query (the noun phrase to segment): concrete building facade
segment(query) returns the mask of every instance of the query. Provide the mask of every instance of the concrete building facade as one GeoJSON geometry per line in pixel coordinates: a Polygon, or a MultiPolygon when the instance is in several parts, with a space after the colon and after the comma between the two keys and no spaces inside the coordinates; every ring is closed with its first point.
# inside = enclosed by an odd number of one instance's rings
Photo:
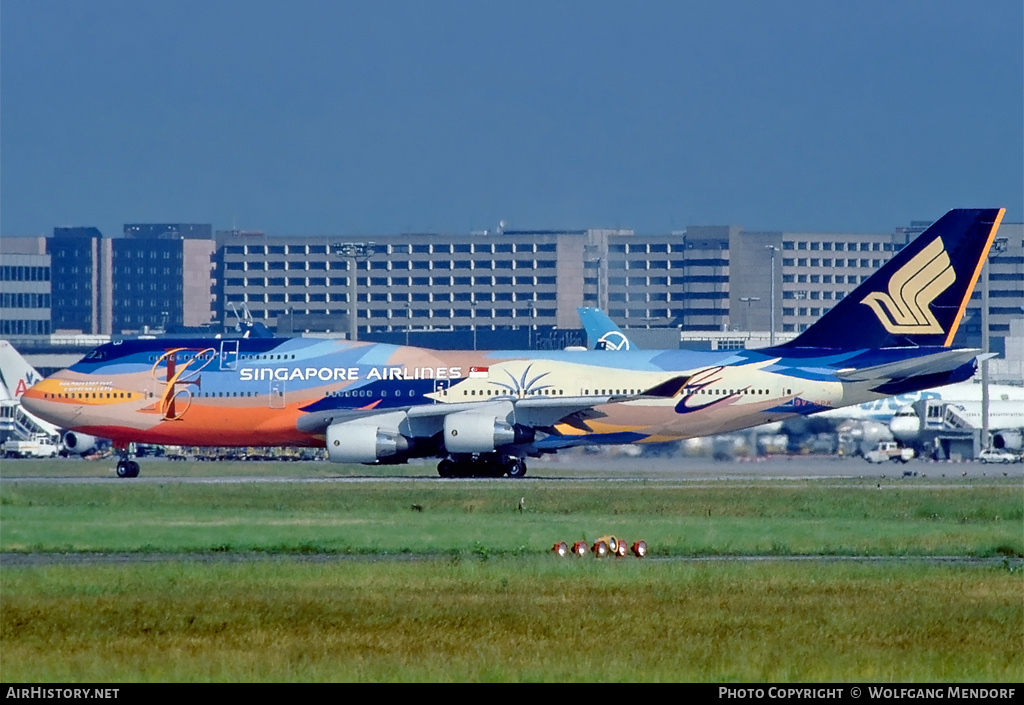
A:
{"type": "MultiPolygon", "coordinates": [[[[270,236],[259,232],[212,232],[208,224],[128,224],[121,238],[105,238],[94,228],[55,228],[53,238],[3,238],[0,289],[4,335],[36,335],[67,330],[109,336],[177,326],[232,325],[243,310],[280,333],[347,332],[352,279],[357,283],[357,318],[360,336],[412,331],[578,330],[577,306],[600,306],[623,328],[668,330],[716,348],[766,345],[774,322],[777,343],[794,337],[822,316],[931,223],[915,222],[887,233],[810,233],[746,230],[737,226],[696,226],[666,234],[642,235],[629,230],[545,230],[460,234],[408,234],[378,238],[270,236]],[[370,256],[349,258],[339,254],[345,245],[372,245],[370,256]]],[[[990,349],[1004,355],[1012,326],[1024,318],[1024,223],[1003,223],[988,263],[990,349]]],[[[981,347],[983,278],[977,287],[956,338],[956,344],[981,347]]]]}
{"type": "Polygon", "coordinates": [[[5,238],[0,241],[0,336],[8,337],[23,335],[48,335],[51,331],[52,308],[51,271],[51,258],[46,253],[45,237],[5,238]]]}
{"type": "Polygon", "coordinates": [[[199,326],[209,324],[213,318],[213,262],[214,244],[210,226],[161,224],[152,226],[126,225],[123,238],[105,238],[98,229],[89,227],[55,228],[53,237],[45,239],[53,276],[52,331],[80,331],[87,334],[108,335],[172,326],[199,326]]]}

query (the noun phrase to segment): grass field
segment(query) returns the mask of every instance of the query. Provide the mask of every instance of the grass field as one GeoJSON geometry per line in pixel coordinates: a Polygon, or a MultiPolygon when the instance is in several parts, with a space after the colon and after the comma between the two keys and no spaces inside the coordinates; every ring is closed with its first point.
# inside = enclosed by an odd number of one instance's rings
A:
{"type": "Polygon", "coordinates": [[[1007,682],[1021,680],[1021,574],[990,567],[830,563],[702,563],[577,560],[518,558],[389,562],[268,560],[238,563],[163,562],[151,565],[56,566],[5,571],[2,619],[3,667],[5,681],[121,682],[140,681],[817,681],[1007,682]]]}
{"type": "Polygon", "coordinates": [[[234,483],[120,482],[76,484],[5,481],[0,489],[0,550],[7,552],[231,552],[388,554],[542,554],[557,541],[592,540],[606,534],[647,541],[654,556],[735,555],[905,555],[984,556],[1024,554],[1024,503],[1018,482],[994,478],[985,483],[904,483],[880,488],[874,480],[791,480],[695,483],[538,481],[534,482],[346,482],[234,483]]]}
{"type": "Polygon", "coordinates": [[[322,481],[319,468],[287,469],[313,482],[243,482],[233,463],[186,470],[188,474],[232,477],[231,482],[34,482],[13,480],[22,464],[0,467],[0,545],[6,564],[0,572],[0,644],[4,681],[56,682],[205,681],[946,681],[1015,682],[1024,679],[1024,570],[1024,491],[1018,478],[892,480],[874,479],[671,481],[322,481]],[[649,542],[651,559],[556,558],[549,550],[556,540],[594,539],[606,533],[649,542]],[[931,561],[936,556],[986,559],[931,561]]]}

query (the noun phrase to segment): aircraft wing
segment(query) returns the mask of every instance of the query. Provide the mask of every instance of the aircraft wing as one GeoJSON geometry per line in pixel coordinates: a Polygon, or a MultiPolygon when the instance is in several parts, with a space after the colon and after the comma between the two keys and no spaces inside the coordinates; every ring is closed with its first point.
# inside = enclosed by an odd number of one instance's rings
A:
{"type": "Polygon", "coordinates": [[[438,403],[426,405],[394,407],[382,409],[340,409],[324,410],[308,414],[300,418],[297,423],[298,429],[305,432],[321,433],[329,426],[351,422],[372,422],[377,419],[404,417],[408,421],[411,431],[418,435],[431,435],[446,416],[464,413],[477,413],[482,416],[501,416],[518,425],[539,429],[551,428],[561,422],[586,431],[585,420],[604,415],[595,408],[605,404],[652,398],[671,398],[678,394],[686,384],[688,377],[676,377],[634,395],[546,396],[539,395],[522,397],[504,396],[473,402],[438,403]]]}

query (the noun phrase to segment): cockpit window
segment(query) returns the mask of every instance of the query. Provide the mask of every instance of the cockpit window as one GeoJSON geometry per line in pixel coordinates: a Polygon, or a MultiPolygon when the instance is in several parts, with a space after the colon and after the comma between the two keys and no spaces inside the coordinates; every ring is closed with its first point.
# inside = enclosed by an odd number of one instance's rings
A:
{"type": "Polygon", "coordinates": [[[82,361],[96,362],[102,360],[106,358],[106,353],[98,349],[97,349],[90,352],[84,357],[82,361]]]}

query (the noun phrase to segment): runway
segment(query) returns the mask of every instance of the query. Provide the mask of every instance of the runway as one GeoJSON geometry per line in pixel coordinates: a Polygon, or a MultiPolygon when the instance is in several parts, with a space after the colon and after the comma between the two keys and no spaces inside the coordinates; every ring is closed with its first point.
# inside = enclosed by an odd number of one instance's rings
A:
{"type": "Polygon", "coordinates": [[[774,456],[752,460],[717,461],[701,457],[680,457],[576,454],[529,460],[527,477],[520,479],[442,479],[436,474],[436,461],[414,461],[404,466],[344,466],[323,462],[289,462],[231,461],[178,463],[159,458],[140,458],[142,470],[138,478],[125,479],[116,477],[113,460],[86,461],[77,459],[35,460],[4,460],[0,468],[0,481],[82,484],[110,482],[143,484],[158,483],[238,484],[243,483],[365,483],[398,482],[477,483],[559,481],[644,481],[677,482],[786,479],[793,480],[847,479],[900,480],[912,481],[961,479],[975,482],[984,478],[1024,478],[1024,463],[1004,464],[987,464],[975,461],[949,462],[914,460],[907,463],[870,463],[862,459],[827,456],[774,456]]]}

